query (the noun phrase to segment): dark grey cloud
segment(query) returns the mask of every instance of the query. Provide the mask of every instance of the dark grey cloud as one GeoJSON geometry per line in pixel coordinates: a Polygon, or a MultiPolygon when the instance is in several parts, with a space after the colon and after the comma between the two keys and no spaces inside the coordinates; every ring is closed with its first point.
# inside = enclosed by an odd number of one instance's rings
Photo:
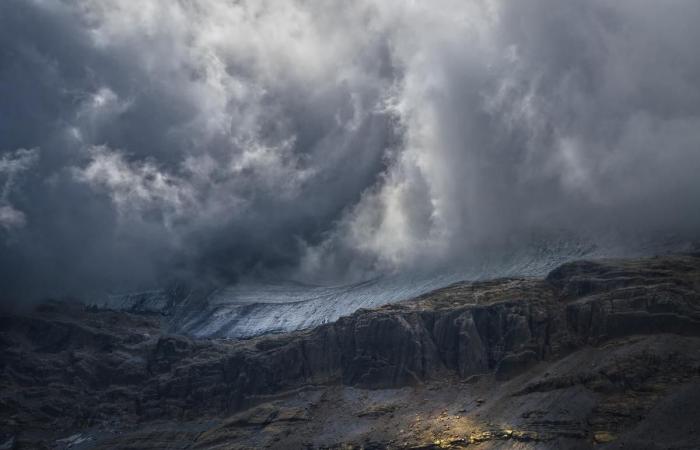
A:
{"type": "Polygon", "coordinates": [[[190,274],[231,279],[243,272],[294,265],[302,242],[316,242],[347,205],[355,203],[366,186],[373,184],[383,169],[382,153],[395,139],[389,117],[380,110],[383,94],[394,80],[385,37],[376,33],[361,44],[350,37],[362,11],[329,10],[321,4],[279,7],[271,3],[239,4],[224,2],[137,5],[132,2],[81,2],[8,1],[0,5],[0,84],[3,95],[0,146],[7,164],[21,164],[21,148],[33,148],[34,166],[2,172],[12,177],[12,189],[3,189],[1,269],[4,273],[1,294],[11,300],[61,293],[89,293],[107,289],[128,289],[190,274]]]}
{"type": "Polygon", "coordinates": [[[653,1],[441,1],[279,2],[80,0],[6,0],[0,6],[0,245],[1,294],[8,302],[60,294],[86,295],[160,284],[179,277],[231,281],[242,275],[276,273],[313,280],[365,276],[378,272],[455,264],[504,246],[519,245],[534,235],[577,235],[671,233],[694,240],[700,224],[700,61],[693,47],[699,40],[700,5],[691,0],[653,1]]]}

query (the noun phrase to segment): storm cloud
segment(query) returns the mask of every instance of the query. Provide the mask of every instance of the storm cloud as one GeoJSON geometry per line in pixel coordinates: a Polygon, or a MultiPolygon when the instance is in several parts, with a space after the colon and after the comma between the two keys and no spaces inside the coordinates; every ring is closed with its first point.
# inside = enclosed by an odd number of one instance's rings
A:
{"type": "Polygon", "coordinates": [[[700,230],[700,63],[696,47],[700,39],[700,4],[696,1],[595,0],[473,1],[337,0],[258,1],[4,0],[0,5],[0,272],[0,296],[13,303],[51,295],[82,295],[156,285],[182,277],[233,282],[239,277],[276,273],[309,281],[356,279],[383,272],[449,265],[540,236],[667,233],[694,240],[700,230]]]}

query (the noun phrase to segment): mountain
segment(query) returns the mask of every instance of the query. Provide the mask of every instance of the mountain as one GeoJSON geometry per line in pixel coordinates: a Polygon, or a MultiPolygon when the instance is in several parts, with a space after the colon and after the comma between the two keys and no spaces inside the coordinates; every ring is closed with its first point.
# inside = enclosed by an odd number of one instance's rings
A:
{"type": "Polygon", "coordinates": [[[159,315],[167,331],[199,338],[248,338],[268,333],[278,333],[306,329],[335,321],[362,308],[372,308],[409,299],[463,280],[477,281],[503,277],[542,277],[562,263],[583,258],[601,258],[613,255],[625,255],[629,257],[676,252],[693,248],[693,244],[673,239],[661,239],[657,236],[647,242],[635,237],[634,242],[618,246],[619,236],[611,236],[609,241],[599,237],[595,243],[589,240],[573,238],[567,235],[558,238],[534,239],[527,245],[493,254],[487,258],[478,258],[478,262],[456,264],[445,268],[379,275],[372,279],[337,285],[312,285],[289,280],[242,281],[237,284],[192,288],[183,283],[176,283],[168,288],[109,295],[92,299],[88,303],[103,309],[159,315]]]}
{"type": "Polygon", "coordinates": [[[700,413],[700,253],[649,258],[585,260],[563,264],[544,277],[512,277],[455,284],[406,301],[357,311],[336,321],[305,330],[261,336],[243,340],[204,338],[167,333],[168,321],[158,315],[110,310],[56,302],[44,304],[31,314],[1,316],[2,382],[0,386],[0,446],[7,448],[460,448],[496,449],[615,448],[697,448],[700,413]]]}

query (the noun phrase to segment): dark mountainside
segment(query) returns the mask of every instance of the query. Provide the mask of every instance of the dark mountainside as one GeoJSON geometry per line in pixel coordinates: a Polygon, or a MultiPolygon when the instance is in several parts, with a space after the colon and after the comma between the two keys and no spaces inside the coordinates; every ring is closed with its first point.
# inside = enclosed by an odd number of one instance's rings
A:
{"type": "Polygon", "coordinates": [[[563,265],[543,279],[507,279],[454,285],[406,302],[356,313],[318,328],[294,333],[264,336],[244,341],[199,340],[162,333],[159,317],[92,309],[75,304],[45,303],[30,315],[1,316],[0,448],[197,448],[415,448],[538,449],[572,448],[699,449],[700,443],[700,254],[629,260],[582,261],[563,265]]]}

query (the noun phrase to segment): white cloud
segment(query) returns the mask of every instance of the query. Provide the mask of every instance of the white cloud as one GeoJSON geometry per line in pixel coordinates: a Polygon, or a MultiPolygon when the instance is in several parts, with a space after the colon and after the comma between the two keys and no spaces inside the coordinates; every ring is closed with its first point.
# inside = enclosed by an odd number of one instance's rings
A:
{"type": "Polygon", "coordinates": [[[122,152],[103,146],[96,146],[89,149],[89,161],[85,167],[74,170],[75,177],[80,181],[87,183],[96,189],[103,190],[109,195],[121,215],[144,214],[155,211],[162,213],[165,225],[170,227],[173,221],[184,214],[196,204],[192,188],[185,181],[167,173],[150,161],[129,163],[122,152]]]}

